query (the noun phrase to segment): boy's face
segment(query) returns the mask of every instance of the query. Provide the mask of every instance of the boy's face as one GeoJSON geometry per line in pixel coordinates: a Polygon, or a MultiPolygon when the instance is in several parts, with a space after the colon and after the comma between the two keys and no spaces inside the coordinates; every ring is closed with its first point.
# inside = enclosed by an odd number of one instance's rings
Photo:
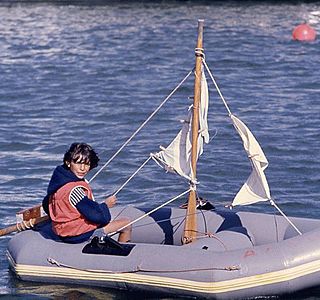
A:
{"type": "Polygon", "coordinates": [[[82,157],[79,157],[76,161],[72,160],[70,163],[70,171],[74,173],[79,179],[83,179],[87,174],[90,170],[90,163],[85,161],[82,157]]]}

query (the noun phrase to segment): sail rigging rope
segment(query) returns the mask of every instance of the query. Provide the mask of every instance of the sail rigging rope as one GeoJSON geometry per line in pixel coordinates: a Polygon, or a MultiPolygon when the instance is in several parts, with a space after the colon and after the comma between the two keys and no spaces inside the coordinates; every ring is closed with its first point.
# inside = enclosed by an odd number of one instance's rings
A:
{"type": "Polygon", "coordinates": [[[297,232],[300,235],[302,235],[302,233],[294,224],[283,212],[277,205],[273,199],[270,199],[270,201],[271,205],[275,207],[280,213],[288,222],[297,232]]]}
{"type": "MultiPolygon", "coordinates": [[[[230,109],[227,103],[220,90],[218,85],[211,72],[203,56],[202,61],[203,63],[219,95],[228,112],[230,118],[231,116],[232,118],[232,114],[230,109]]],[[[277,205],[274,200],[274,199],[271,198],[267,200],[269,200],[272,206],[274,206],[280,213],[288,222],[297,232],[300,235],[302,235],[302,233],[295,225],[284,213],[277,205]]]]}
{"type": "MultiPolygon", "coordinates": [[[[155,222],[158,224],[165,222],[181,219],[180,221],[173,225],[173,229],[175,227],[173,234],[175,234],[179,228],[183,223],[185,220],[187,216],[193,215],[197,215],[201,214],[203,217],[204,225],[205,227],[204,232],[196,230],[197,235],[197,239],[208,238],[214,238],[220,242],[227,251],[227,248],[223,242],[223,241],[218,238],[215,234],[208,231],[207,225],[207,221],[204,213],[201,209],[195,213],[189,214],[182,216],[180,216],[169,218],[158,220],[155,222]]],[[[152,225],[155,223],[153,222],[149,222],[151,223],[148,223],[132,226],[133,229],[152,225]]],[[[114,219],[114,220],[118,218],[124,212],[127,207],[124,207],[117,215],[114,219]]],[[[164,240],[159,244],[164,244],[164,240]]],[[[144,214],[143,217],[145,216],[144,214]]]]}
{"type": "Polygon", "coordinates": [[[125,186],[144,166],[148,163],[151,158],[151,157],[150,155],[141,166],[129,177],[113,195],[115,195],[116,196],[125,186]]]}
{"type": "MultiPolygon", "coordinates": [[[[155,222],[151,222],[138,225],[132,226],[133,229],[148,226],[153,225],[156,223],[158,224],[170,221],[182,219],[179,222],[172,226],[175,227],[178,225],[178,227],[174,230],[174,234],[178,229],[179,227],[185,220],[186,216],[195,215],[193,214],[197,215],[202,214],[204,218],[205,232],[207,232],[208,233],[198,232],[201,234],[206,234],[207,237],[212,234],[207,231],[207,222],[204,216],[204,214],[202,210],[200,210],[195,213],[191,213],[186,215],[174,217],[158,220],[155,222]]],[[[120,217],[122,213],[126,210],[127,206],[126,206],[112,219],[115,220],[119,217],[120,217]]]]}
{"type": "Polygon", "coordinates": [[[148,216],[154,212],[167,205],[181,197],[188,193],[193,189],[191,188],[188,189],[188,190],[171,199],[157,207],[153,209],[147,213],[141,216],[127,224],[116,231],[113,232],[108,234],[110,237],[120,232],[124,229],[130,226],[144,218],[148,216]]]}
{"type": "MultiPolygon", "coordinates": [[[[133,228],[138,228],[153,225],[156,223],[158,224],[161,223],[176,220],[182,219],[176,225],[181,222],[183,222],[186,216],[184,214],[183,216],[179,216],[175,217],[167,218],[151,222],[138,225],[133,226],[133,228]]],[[[200,214],[200,212],[198,212],[194,214],[200,214]]],[[[125,209],[125,207],[121,212],[122,213],[125,209]]],[[[120,213],[116,216],[119,217],[120,215],[120,213]]],[[[191,215],[193,214],[188,214],[191,215]]]]}
{"type": "Polygon", "coordinates": [[[213,76],[212,73],[209,68],[207,64],[206,63],[205,59],[203,58],[202,60],[205,67],[213,83],[214,84],[217,91],[227,110],[230,117],[230,115],[232,115],[231,111],[226,101],[221,92],[217,83],[216,82],[216,81],[213,76]]]}
{"type": "Polygon", "coordinates": [[[172,96],[181,86],[188,78],[193,72],[193,70],[192,70],[188,72],[188,73],[183,79],[171,92],[162,102],[149,116],[138,128],[124,143],[112,156],[94,175],[90,178],[89,183],[93,181],[102,171],[103,169],[107,167],[116,156],[122,151],[124,147],[128,145],[130,142],[153,117],[172,96]]]}

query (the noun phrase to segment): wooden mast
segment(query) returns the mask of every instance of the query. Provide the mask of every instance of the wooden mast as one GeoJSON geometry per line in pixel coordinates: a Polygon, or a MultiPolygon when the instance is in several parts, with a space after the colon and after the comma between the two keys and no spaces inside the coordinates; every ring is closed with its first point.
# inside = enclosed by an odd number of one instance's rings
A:
{"type": "MultiPolygon", "coordinates": [[[[197,153],[198,149],[197,145],[198,140],[199,124],[199,111],[201,92],[201,72],[202,60],[203,38],[203,20],[198,20],[198,36],[196,50],[195,71],[194,94],[193,108],[192,127],[192,139],[191,162],[191,166],[193,171],[192,178],[194,181],[196,178],[197,153]]],[[[185,223],[184,232],[182,242],[185,244],[192,242],[196,239],[197,227],[196,204],[196,194],[195,190],[191,190],[189,195],[188,204],[185,223]]]]}

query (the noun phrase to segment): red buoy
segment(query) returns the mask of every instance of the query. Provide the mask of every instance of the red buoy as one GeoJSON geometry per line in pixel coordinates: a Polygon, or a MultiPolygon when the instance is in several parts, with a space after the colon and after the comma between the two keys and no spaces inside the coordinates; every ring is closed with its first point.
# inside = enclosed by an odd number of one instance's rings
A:
{"type": "Polygon", "coordinates": [[[294,40],[303,41],[314,41],[316,38],[316,31],[309,25],[305,23],[303,24],[301,24],[296,27],[295,28],[292,33],[292,36],[294,40]]]}

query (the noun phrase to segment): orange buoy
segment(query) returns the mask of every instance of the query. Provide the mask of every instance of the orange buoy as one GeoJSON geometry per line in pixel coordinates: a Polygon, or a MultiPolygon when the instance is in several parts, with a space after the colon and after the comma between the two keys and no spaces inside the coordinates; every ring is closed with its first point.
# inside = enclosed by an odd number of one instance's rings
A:
{"type": "Polygon", "coordinates": [[[303,24],[301,24],[294,28],[293,33],[292,31],[292,36],[294,40],[303,41],[314,41],[316,38],[316,31],[309,25],[305,23],[303,24]]]}

